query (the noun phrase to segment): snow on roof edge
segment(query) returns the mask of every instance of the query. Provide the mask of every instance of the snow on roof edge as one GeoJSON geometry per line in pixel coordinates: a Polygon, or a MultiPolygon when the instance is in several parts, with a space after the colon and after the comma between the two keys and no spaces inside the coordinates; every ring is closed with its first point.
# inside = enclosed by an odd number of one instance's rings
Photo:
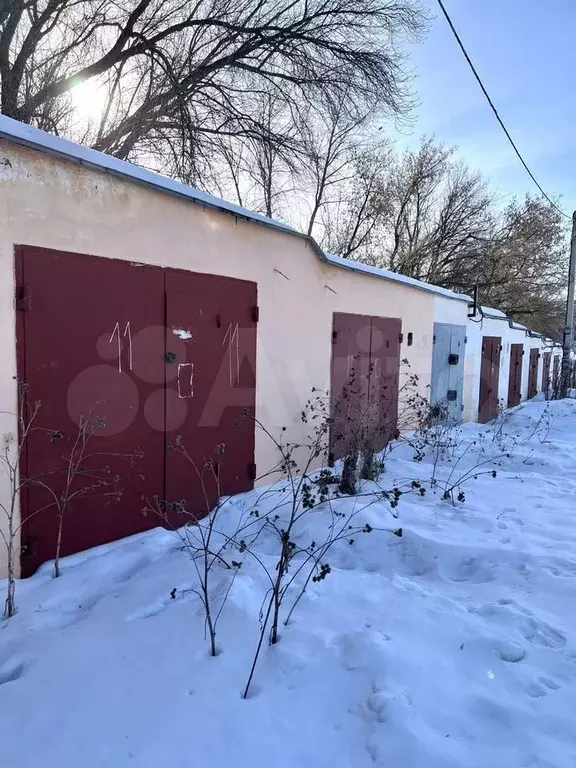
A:
{"type": "Polygon", "coordinates": [[[507,315],[502,311],[495,308],[490,307],[486,306],[481,306],[480,308],[483,315],[490,318],[495,319],[500,319],[509,321],[507,315]]]}
{"type": "Polygon", "coordinates": [[[335,266],[397,282],[405,285],[437,294],[449,299],[464,301],[468,303],[472,302],[472,298],[465,294],[460,294],[441,287],[381,268],[368,265],[358,261],[341,257],[323,252],[325,261],[335,266]]]}
{"type": "Polygon", "coordinates": [[[313,238],[282,223],[179,182],[131,163],[51,134],[0,114],[0,137],[25,146],[84,164],[120,177],[161,190],[188,200],[253,221],[302,238],[309,242],[320,259],[335,266],[374,276],[437,294],[449,299],[471,302],[471,297],[380,268],[325,253],[313,238]]]}
{"type": "Polygon", "coordinates": [[[228,212],[289,233],[300,234],[289,226],[277,221],[206,193],[170,178],[107,154],[76,143],[64,138],[47,133],[35,127],[20,122],[0,114],[0,137],[26,146],[84,164],[139,183],[154,187],[207,206],[228,212]]]}

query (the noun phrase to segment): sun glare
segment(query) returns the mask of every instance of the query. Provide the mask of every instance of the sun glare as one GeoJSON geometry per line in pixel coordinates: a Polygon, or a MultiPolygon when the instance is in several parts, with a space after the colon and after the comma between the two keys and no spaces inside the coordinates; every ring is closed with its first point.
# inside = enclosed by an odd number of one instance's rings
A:
{"type": "Polygon", "coordinates": [[[95,80],[91,79],[74,86],[70,92],[75,111],[79,119],[86,120],[92,120],[99,119],[105,107],[106,99],[106,89],[95,80]]]}

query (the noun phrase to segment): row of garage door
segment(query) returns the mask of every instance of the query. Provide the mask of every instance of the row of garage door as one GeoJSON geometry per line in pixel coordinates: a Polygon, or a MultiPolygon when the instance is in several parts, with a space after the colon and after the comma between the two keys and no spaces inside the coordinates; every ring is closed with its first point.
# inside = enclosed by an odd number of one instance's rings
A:
{"type": "MultiPolygon", "coordinates": [[[[55,555],[58,521],[54,497],[73,491],[77,497],[67,509],[60,554],[66,555],[156,526],[161,520],[142,511],[160,503],[168,525],[177,526],[208,511],[220,495],[240,493],[251,488],[255,479],[254,446],[255,440],[257,285],[246,281],[35,248],[16,248],[18,380],[26,384],[22,397],[26,419],[35,418],[22,448],[21,471],[29,480],[21,495],[21,572],[25,577],[55,555]],[[70,453],[83,441],[82,424],[94,425],[72,489],[65,484],[70,453]]],[[[331,431],[331,459],[342,456],[369,404],[371,423],[388,425],[372,435],[377,450],[387,443],[396,427],[401,329],[400,319],[334,314],[332,341],[332,396],[335,415],[331,431]]]]}
{"type": "MultiPolygon", "coordinates": [[[[52,499],[64,491],[65,466],[87,415],[97,425],[76,481],[97,493],[78,494],[63,529],[63,556],[155,526],[159,519],[141,514],[154,498],[162,500],[169,526],[184,524],[183,509],[193,516],[204,515],[219,496],[250,490],[256,477],[254,459],[258,304],[256,284],[246,281],[23,246],[16,250],[18,380],[25,383],[26,418],[35,411],[34,423],[23,447],[22,472],[29,480],[21,496],[22,528],[22,575],[29,575],[43,562],[54,557],[58,524],[52,499]],[[109,499],[107,483],[98,484],[103,465],[109,477],[117,479],[122,493],[109,499]]],[[[372,425],[371,441],[376,449],[382,448],[396,432],[402,327],[399,319],[335,313],[333,317],[331,383],[333,420],[330,438],[331,459],[344,455],[361,422],[372,425]]],[[[444,404],[452,421],[462,419],[466,327],[439,323],[435,325],[431,401],[444,404]]],[[[480,421],[488,421],[497,414],[501,339],[487,336],[483,341],[480,387],[480,421]]],[[[512,345],[508,406],[519,403],[521,391],[522,345],[512,345]]],[[[530,352],[529,396],[536,394],[537,350],[530,352]]]]}
{"type": "MultiPolygon", "coordinates": [[[[434,344],[431,385],[431,404],[442,404],[445,408],[449,419],[455,422],[460,421],[463,408],[463,390],[466,332],[466,326],[436,323],[434,333],[434,344]]],[[[502,338],[498,336],[484,336],[482,340],[479,389],[478,396],[478,422],[485,423],[497,417],[501,404],[498,396],[501,367],[502,338]]],[[[514,342],[510,347],[509,373],[507,399],[503,405],[509,408],[519,405],[522,398],[522,380],[524,344],[514,342]]],[[[553,361],[552,382],[550,376],[551,352],[543,352],[542,357],[542,370],[541,391],[548,392],[551,386],[557,387],[560,370],[560,357],[556,354],[553,361]]],[[[538,378],[540,351],[533,347],[529,352],[527,395],[529,400],[538,394],[538,378]]]]}

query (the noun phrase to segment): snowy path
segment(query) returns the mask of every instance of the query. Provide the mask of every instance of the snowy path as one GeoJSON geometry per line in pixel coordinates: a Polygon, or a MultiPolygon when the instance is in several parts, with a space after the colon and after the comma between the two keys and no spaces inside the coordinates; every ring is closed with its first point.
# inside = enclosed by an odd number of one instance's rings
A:
{"type": "MultiPolygon", "coordinates": [[[[575,768],[576,757],[576,402],[550,403],[550,422],[541,401],[520,408],[497,437],[488,427],[464,426],[460,443],[470,446],[457,465],[443,464],[439,476],[456,475],[493,455],[483,470],[498,470],[496,479],[486,472],[465,484],[466,502],[453,506],[434,495],[403,497],[396,522],[381,502],[365,511],[370,525],[403,526],[402,538],[377,531],[334,549],[328,558],[333,573],[309,589],[276,647],[266,649],[256,675],[253,695],[245,702],[241,697],[258,635],[258,616],[266,586],[262,570],[247,562],[235,579],[217,631],[222,653],[215,659],[208,657],[201,606],[194,592],[195,572],[174,535],[160,529],[65,560],[62,579],[51,580],[49,568],[17,586],[18,616],[0,625],[0,764],[7,767],[133,768],[345,768],[575,768]]],[[[402,480],[431,478],[430,457],[417,464],[405,445],[393,452],[382,480],[389,487],[402,480]]],[[[250,506],[255,496],[249,494],[230,504],[229,517],[250,506]]],[[[323,516],[316,510],[304,535],[319,536],[323,516]]],[[[216,575],[222,595],[230,582],[224,569],[216,575]]],[[[259,555],[271,558],[270,542],[263,538],[259,555]]]]}

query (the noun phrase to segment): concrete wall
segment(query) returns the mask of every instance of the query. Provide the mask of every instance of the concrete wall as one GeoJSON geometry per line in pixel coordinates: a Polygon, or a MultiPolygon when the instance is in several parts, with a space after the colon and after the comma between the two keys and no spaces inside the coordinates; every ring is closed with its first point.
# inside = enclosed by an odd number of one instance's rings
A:
{"type": "MultiPolygon", "coordinates": [[[[330,377],[332,313],[343,312],[401,318],[404,337],[401,355],[410,361],[411,371],[418,374],[423,394],[430,382],[434,294],[394,282],[337,268],[321,262],[306,240],[165,194],[84,166],[0,140],[0,347],[4,352],[0,376],[0,410],[14,415],[17,403],[15,378],[14,245],[23,244],[246,279],[258,283],[260,313],[257,359],[257,408],[259,418],[271,429],[289,428],[289,437],[296,440],[305,436],[299,413],[313,386],[326,390],[330,377]],[[408,333],[412,334],[413,344],[407,347],[408,333]]],[[[256,436],[257,473],[262,474],[276,464],[275,450],[269,439],[259,431],[256,436]]],[[[0,423],[1,433],[16,433],[16,417],[4,414],[0,423]]],[[[0,493],[6,496],[6,483],[3,477],[0,493]]]]}

